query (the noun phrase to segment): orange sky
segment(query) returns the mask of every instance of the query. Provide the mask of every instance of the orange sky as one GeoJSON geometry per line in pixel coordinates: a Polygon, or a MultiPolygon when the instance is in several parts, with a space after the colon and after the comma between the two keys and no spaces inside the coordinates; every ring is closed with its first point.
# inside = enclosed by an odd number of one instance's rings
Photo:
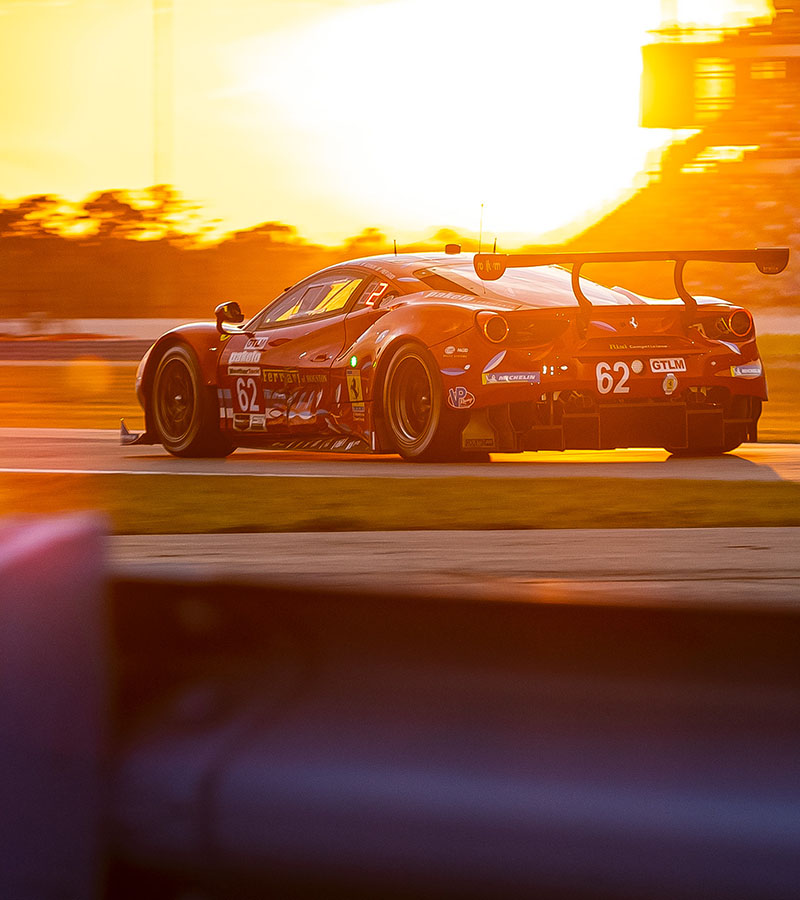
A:
{"type": "MultiPolygon", "coordinates": [[[[374,224],[403,241],[446,225],[477,231],[483,202],[485,234],[509,240],[535,237],[609,205],[633,184],[649,153],[669,139],[670,133],[637,128],[640,46],[666,9],[677,6],[681,20],[709,24],[743,24],[748,16],[769,14],[766,0],[490,0],[173,0],[174,62],[171,181],[229,229],[267,220],[288,221],[312,239],[334,241],[374,224]]],[[[106,188],[141,188],[153,182],[153,0],[0,0],[0,198],[50,192],[76,199],[106,188]]]]}

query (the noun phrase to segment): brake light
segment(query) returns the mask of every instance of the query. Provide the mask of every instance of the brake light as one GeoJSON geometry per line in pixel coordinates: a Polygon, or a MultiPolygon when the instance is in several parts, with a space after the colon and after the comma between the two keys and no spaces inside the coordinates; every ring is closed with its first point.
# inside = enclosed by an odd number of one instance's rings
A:
{"type": "Polygon", "coordinates": [[[499,343],[505,340],[509,332],[509,327],[505,318],[499,314],[487,311],[480,311],[476,317],[476,321],[479,328],[488,341],[495,343],[499,343]]]}

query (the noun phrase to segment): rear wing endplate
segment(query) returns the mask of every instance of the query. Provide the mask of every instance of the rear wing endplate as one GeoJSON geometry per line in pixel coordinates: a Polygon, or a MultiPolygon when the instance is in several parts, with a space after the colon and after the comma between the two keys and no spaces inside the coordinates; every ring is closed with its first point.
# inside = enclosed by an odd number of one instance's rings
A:
{"type": "Polygon", "coordinates": [[[572,264],[572,288],[582,312],[591,312],[592,304],[580,287],[580,269],[584,264],[606,262],[612,263],[631,262],[671,261],[675,263],[674,280],[676,291],[686,308],[686,318],[693,319],[697,306],[697,301],[687,290],[683,282],[683,272],[686,262],[691,261],[734,263],[754,263],[762,274],[778,274],[787,267],[789,256],[789,248],[760,248],[751,250],[650,251],[618,251],[515,254],[478,253],[474,257],[474,267],[477,274],[482,280],[491,281],[499,279],[508,268],[572,264]]]}

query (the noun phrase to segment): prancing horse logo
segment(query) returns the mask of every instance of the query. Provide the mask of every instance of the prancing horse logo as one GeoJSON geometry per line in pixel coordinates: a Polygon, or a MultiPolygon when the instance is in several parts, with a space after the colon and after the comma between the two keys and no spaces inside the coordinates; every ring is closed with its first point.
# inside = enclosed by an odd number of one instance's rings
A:
{"type": "Polygon", "coordinates": [[[637,329],[638,327],[638,323],[634,316],[631,316],[629,323],[633,329],[637,329]]]}

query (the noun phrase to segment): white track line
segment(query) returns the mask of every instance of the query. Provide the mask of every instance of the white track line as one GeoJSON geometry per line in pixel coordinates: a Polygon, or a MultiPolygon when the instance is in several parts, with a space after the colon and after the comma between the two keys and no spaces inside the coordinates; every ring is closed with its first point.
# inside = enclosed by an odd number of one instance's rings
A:
{"type": "Polygon", "coordinates": [[[266,472],[244,472],[238,471],[224,472],[137,470],[92,469],[37,468],[29,467],[0,467],[0,473],[21,474],[27,473],[38,474],[81,474],[104,475],[152,475],[216,477],[254,477],[277,478],[358,478],[358,475],[329,474],[276,473],[266,472]]]}

